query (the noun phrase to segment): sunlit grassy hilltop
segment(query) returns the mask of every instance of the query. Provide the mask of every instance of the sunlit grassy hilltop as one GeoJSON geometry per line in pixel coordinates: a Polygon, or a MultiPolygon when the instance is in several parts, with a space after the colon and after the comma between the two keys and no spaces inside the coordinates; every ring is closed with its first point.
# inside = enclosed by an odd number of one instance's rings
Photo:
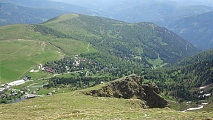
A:
{"type": "MultiPolygon", "coordinates": [[[[43,35],[40,33],[33,30],[35,26],[33,25],[9,25],[7,26],[1,26],[0,29],[1,33],[0,40],[0,63],[1,61],[0,68],[0,83],[4,83],[17,80],[17,79],[21,79],[26,75],[30,75],[35,78],[38,78],[42,76],[46,76],[44,73],[34,76],[29,73],[29,71],[39,64],[43,64],[50,61],[62,59],[65,55],[71,56],[86,52],[88,51],[88,44],[73,39],[63,38],[57,38],[51,35],[43,35]]],[[[94,52],[95,51],[92,47],[92,45],[90,45],[90,52],[94,52]]]]}

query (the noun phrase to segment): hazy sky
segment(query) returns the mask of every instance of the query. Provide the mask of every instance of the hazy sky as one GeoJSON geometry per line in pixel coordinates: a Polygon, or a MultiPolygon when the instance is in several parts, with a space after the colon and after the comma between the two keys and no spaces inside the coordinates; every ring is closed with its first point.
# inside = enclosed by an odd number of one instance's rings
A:
{"type": "Polygon", "coordinates": [[[115,0],[117,1],[113,0],[53,0],[51,1],[56,1],[68,3],[75,4],[79,5],[85,3],[91,3],[96,4],[96,3],[100,5],[100,3],[105,3],[105,5],[109,4],[113,4],[114,3],[123,1],[128,2],[135,2],[150,1],[154,1],[156,2],[165,1],[163,2],[168,1],[174,1],[180,3],[188,4],[199,5],[205,5],[212,6],[213,8],[213,0],[115,0]]]}

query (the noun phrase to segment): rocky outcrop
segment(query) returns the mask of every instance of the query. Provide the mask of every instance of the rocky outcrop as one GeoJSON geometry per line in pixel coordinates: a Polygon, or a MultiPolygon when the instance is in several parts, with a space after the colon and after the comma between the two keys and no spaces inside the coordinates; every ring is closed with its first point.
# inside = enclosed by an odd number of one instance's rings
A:
{"type": "Polygon", "coordinates": [[[89,95],[100,97],[112,97],[128,99],[132,99],[132,98],[141,100],[142,102],[146,104],[147,105],[143,105],[143,108],[146,108],[146,106],[150,108],[163,108],[167,106],[168,106],[168,102],[163,98],[158,95],[159,93],[158,87],[154,84],[153,83],[142,85],[143,80],[142,77],[134,75],[132,75],[123,79],[114,81],[98,90],[92,90],[84,94],[89,95]]]}
{"type": "Polygon", "coordinates": [[[158,95],[159,93],[158,87],[154,84],[152,83],[148,84],[146,84],[141,87],[143,88],[146,95],[142,98],[142,99],[146,101],[147,106],[149,106],[151,108],[163,108],[168,106],[168,103],[165,99],[158,95]]]}

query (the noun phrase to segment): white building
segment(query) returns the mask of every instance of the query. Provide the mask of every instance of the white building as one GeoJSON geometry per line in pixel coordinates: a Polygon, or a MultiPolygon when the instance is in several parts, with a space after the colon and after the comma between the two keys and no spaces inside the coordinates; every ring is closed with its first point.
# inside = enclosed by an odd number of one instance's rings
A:
{"type": "Polygon", "coordinates": [[[9,86],[17,86],[25,83],[25,81],[23,80],[19,80],[15,81],[8,83],[9,86]]]}

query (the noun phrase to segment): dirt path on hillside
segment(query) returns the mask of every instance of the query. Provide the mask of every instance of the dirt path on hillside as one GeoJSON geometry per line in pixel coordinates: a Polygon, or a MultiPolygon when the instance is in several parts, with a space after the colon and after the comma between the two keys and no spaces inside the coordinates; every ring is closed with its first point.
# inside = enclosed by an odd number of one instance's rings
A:
{"type": "MultiPolygon", "coordinates": [[[[86,53],[90,51],[89,46],[90,48],[90,44],[88,44],[87,47],[87,51],[83,52],[84,53],[86,53]]],[[[74,56],[79,56],[81,53],[80,53],[74,56]]]]}
{"type": "MultiPolygon", "coordinates": [[[[44,41],[41,42],[41,48],[42,46],[41,50],[42,48],[42,52],[44,55],[44,57],[38,62],[36,63],[39,64],[45,59],[45,55],[44,52],[45,54],[45,49],[46,45],[44,41]]],[[[27,70],[21,75],[16,79],[21,79],[19,78],[23,77],[24,73],[25,74],[35,67],[36,66],[33,66],[31,67],[27,70]]]]}
{"type": "Polygon", "coordinates": [[[88,44],[87,48],[87,52],[91,51],[89,50],[90,44],[88,44]]]}
{"type": "Polygon", "coordinates": [[[36,64],[39,64],[44,60],[46,56],[45,55],[45,50],[46,44],[47,43],[43,42],[41,43],[42,51],[43,55],[44,53],[44,57],[40,60],[40,62],[36,64]]]}
{"type": "MultiPolygon", "coordinates": [[[[6,55],[8,56],[12,56],[21,50],[25,48],[26,48],[27,45],[25,45],[25,46],[18,49],[12,53],[6,55]]],[[[19,41],[25,41],[30,42],[28,41],[33,42],[35,42],[33,40],[29,40],[21,39],[16,40],[19,41]]],[[[6,58],[4,58],[0,60],[5,60],[9,57],[4,57],[6,58]]]]}

